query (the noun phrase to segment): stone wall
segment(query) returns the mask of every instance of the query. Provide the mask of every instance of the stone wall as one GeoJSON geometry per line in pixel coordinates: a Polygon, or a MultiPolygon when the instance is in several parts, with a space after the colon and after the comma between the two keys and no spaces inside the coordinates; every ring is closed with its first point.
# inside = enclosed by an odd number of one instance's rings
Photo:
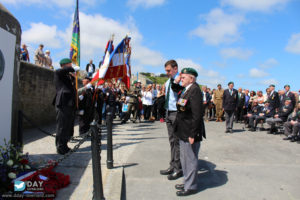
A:
{"type": "MultiPolygon", "coordinates": [[[[27,116],[35,123],[40,126],[49,124],[55,122],[55,109],[52,103],[55,94],[54,75],[54,71],[47,68],[37,66],[33,64],[25,62],[20,62],[19,81],[20,108],[20,110],[27,116]]],[[[29,127],[29,124],[24,119],[24,127],[29,127]]]]}

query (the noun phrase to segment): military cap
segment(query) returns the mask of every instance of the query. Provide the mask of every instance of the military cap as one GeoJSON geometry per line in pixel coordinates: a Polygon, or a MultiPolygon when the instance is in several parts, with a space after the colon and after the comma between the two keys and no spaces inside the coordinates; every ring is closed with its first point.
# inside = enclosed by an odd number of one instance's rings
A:
{"type": "Polygon", "coordinates": [[[218,84],[217,87],[222,85],[220,84],[218,84]]]}
{"type": "Polygon", "coordinates": [[[289,87],[290,89],[290,85],[286,84],[284,87],[284,88],[289,87]]]}
{"type": "Polygon", "coordinates": [[[231,81],[228,83],[228,85],[233,84],[235,83],[231,81]]]}
{"type": "Polygon", "coordinates": [[[133,83],[134,84],[136,84],[137,83],[136,79],[133,83]]]}
{"type": "Polygon", "coordinates": [[[64,58],[62,59],[61,59],[59,63],[60,63],[60,65],[71,63],[73,62],[68,58],[64,58]]]}
{"type": "Polygon", "coordinates": [[[194,75],[196,78],[198,75],[198,74],[196,70],[192,68],[183,68],[181,71],[182,74],[187,74],[194,75]]]}
{"type": "Polygon", "coordinates": [[[275,87],[275,85],[274,84],[270,84],[269,87],[275,87]]]}

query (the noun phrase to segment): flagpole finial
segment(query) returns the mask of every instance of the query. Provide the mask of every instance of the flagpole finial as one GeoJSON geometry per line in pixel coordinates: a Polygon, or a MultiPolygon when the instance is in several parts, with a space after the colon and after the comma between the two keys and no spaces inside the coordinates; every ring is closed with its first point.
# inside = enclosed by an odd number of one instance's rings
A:
{"type": "Polygon", "coordinates": [[[115,34],[112,34],[111,39],[114,40],[114,38],[115,34]]]}

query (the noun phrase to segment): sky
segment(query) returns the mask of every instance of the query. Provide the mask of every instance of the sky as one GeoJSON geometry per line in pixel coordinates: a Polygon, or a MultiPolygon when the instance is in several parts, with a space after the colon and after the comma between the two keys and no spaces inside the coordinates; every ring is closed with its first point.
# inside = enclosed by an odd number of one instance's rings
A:
{"type": "MultiPolygon", "coordinates": [[[[79,13],[81,41],[81,69],[84,69],[91,58],[97,66],[101,58],[102,59],[107,41],[113,33],[115,46],[128,34],[132,39],[132,73],[149,72],[157,74],[164,73],[164,63],[170,59],[174,59],[178,62],[179,68],[192,67],[198,71],[198,83],[214,88],[219,82],[226,88],[229,81],[234,81],[236,88],[240,87],[252,90],[263,90],[271,84],[275,84],[277,89],[283,89],[285,84],[290,84],[293,91],[300,90],[299,68],[300,63],[300,0],[209,0],[204,1],[192,0],[79,0],[79,13]]],[[[58,63],[61,58],[68,57],[72,34],[72,25],[76,0],[1,0],[1,2],[20,22],[22,30],[22,42],[29,46],[30,59],[33,61],[34,52],[40,43],[44,44],[44,50],[50,50],[55,67],[59,67],[58,63]]]]}

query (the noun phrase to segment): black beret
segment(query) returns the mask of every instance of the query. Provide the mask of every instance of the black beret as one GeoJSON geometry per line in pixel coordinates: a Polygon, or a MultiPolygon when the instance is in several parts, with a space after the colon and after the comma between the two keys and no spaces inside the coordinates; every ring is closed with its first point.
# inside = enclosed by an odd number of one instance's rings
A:
{"type": "Polygon", "coordinates": [[[197,71],[193,68],[183,68],[181,71],[182,74],[190,74],[195,76],[196,78],[198,75],[197,71]]]}

